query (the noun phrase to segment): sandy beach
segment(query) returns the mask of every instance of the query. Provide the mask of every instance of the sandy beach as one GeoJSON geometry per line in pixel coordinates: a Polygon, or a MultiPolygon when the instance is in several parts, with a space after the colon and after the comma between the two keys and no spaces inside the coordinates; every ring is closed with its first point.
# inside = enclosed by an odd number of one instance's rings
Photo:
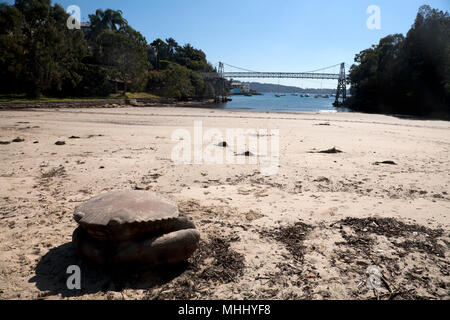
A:
{"type": "MultiPolygon", "coordinates": [[[[0,115],[0,299],[378,299],[450,299],[450,122],[400,118],[391,116],[350,113],[274,113],[235,111],[200,108],[158,107],[109,109],[68,109],[4,110],[0,115]],[[177,202],[181,211],[192,217],[201,234],[200,247],[187,264],[164,270],[134,270],[127,272],[101,269],[74,256],[70,238],[77,225],[72,216],[75,207],[92,197],[105,192],[123,189],[153,190],[164,194],[177,202]],[[260,164],[206,164],[176,164],[172,158],[173,149],[180,142],[172,141],[175,130],[184,129],[194,134],[194,121],[201,121],[203,130],[214,129],[224,133],[231,128],[279,130],[279,150],[276,174],[264,175],[260,164]],[[82,291],[71,291],[66,288],[67,266],[76,264],[82,268],[82,291]],[[381,272],[380,285],[374,290],[367,285],[367,269],[375,265],[381,272]],[[320,153],[335,148],[341,153],[320,153]]],[[[249,161],[244,148],[237,150],[218,146],[219,140],[212,140],[202,146],[220,149],[233,159],[249,161]]]]}

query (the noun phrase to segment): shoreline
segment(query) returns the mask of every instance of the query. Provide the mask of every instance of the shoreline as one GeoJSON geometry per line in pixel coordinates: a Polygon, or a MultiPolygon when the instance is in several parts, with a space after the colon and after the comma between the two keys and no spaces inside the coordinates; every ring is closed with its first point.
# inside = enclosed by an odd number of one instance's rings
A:
{"type": "Polygon", "coordinates": [[[398,114],[365,113],[360,111],[344,110],[340,111],[337,107],[332,110],[308,111],[301,111],[295,110],[291,111],[281,110],[272,110],[268,111],[248,108],[228,108],[219,107],[225,103],[219,102],[215,102],[213,98],[200,101],[189,101],[171,102],[170,100],[160,99],[138,98],[136,99],[101,99],[85,100],[63,101],[9,102],[0,102],[0,111],[25,110],[41,110],[46,109],[50,110],[59,109],[112,109],[135,108],[190,108],[210,110],[223,110],[231,112],[244,112],[268,114],[300,115],[303,114],[362,114],[392,117],[409,120],[428,121],[445,121],[450,122],[450,117],[440,117],[398,114]],[[167,102],[160,102],[164,100],[167,102]],[[132,100],[131,104],[129,100],[132,100]]]}
{"type": "Polygon", "coordinates": [[[37,100],[35,101],[13,102],[0,102],[0,110],[38,109],[53,108],[77,108],[81,109],[92,108],[117,108],[134,107],[181,106],[185,107],[206,106],[216,105],[217,103],[212,99],[207,99],[199,101],[175,101],[172,99],[158,98],[160,99],[146,98],[118,98],[110,99],[104,98],[106,99],[90,99],[82,100],[84,99],[49,101],[41,101],[37,100]]]}

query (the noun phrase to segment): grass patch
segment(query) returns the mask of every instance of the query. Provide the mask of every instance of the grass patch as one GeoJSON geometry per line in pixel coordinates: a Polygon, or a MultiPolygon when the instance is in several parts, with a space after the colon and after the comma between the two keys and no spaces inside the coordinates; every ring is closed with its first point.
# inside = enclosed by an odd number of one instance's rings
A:
{"type": "Polygon", "coordinates": [[[131,93],[133,92],[128,92],[126,93],[121,95],[118,97],[129,99],[140,99],[138,98],[147,99],[159,99],[160,97],[149,93],[143,92],[139,92],[131,93]]]}

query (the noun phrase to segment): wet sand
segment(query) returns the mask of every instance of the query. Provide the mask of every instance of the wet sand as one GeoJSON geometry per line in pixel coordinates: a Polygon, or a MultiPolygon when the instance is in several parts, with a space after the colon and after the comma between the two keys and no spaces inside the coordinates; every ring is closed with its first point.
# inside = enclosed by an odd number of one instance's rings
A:
{"type": "MultiPolygon", "coordinates": [[[[450,161],[450,122],[403,119],[389,116],[352,113],[317,114],[313,113],[290,114],[218,110],[203,108],[150,107],[110,109],[47,109],[0,112],[0,299],[373,299],[449,299],[450,161]],[[164,270],[143,269],[124,272],[102,269],[73,257],[71,235],[76,226],[72,214],[75,206],[100,193],[121,189],[140,189],[161,192],[178,202],[180,209],[193,218],[202,236],[200,248],[187,264],[164,270]],[[263,166],[256,164],[175,164],[170,156],[176,143],[170,138],[176,129],[185,129],[194,135],[194,121],[202,121],[203,131],[213,128],[224,133],[231,128],[280,130],[277,174],[263,175],[263,166]],[[82,272],[82,291],[71,291],[66,288],[67,266],[80,264],[82,272]],[[367,268],[373,265],[380,269],[380,285],[374,290],[367,286],[367,268]],[[319,153],[334,148],[342,152],[319,153]]],[[[247,149],[222,148],[212,139],[202,147],[221,148],[231,159],[247,161],[251,158],[242,155],[247,149]]]]}

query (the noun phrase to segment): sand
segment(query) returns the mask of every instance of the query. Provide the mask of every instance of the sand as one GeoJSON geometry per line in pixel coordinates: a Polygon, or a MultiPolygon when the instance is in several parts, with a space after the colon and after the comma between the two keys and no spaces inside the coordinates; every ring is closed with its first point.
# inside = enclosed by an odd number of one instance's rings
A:
{"type": "MultiPolygon", "coordinates": [[[[390,116],[353,113],[272,113],[218,110],[203,108],[150,107],[110,109],[47,109],[0,112],[0,167],[0,299],[343,299],[450,299],[449,255],[450,205],[450,122],[409,119],[390,116]],[[71,236],[76,224],[72,217],[74,207],[100,193],[122,189],[142,189],[160,192],[177,201],[181,210],[193,218],[202,236],[200,248],[187,264],[168,270],[134,270],[123,272],[103,269],[80,260],[72,254],[71,236]],[[170,155],[178,142],[171,140],[174,130],[185,129],[194,135],[194,121],[202,121],[203,131],[213,128],[224,134],[230,128],[279,130],[279,164],[274,175],[264,175],[262,164],[176,164],[170,155]],[[67,266],[80,265],[82,274],[82,290],[70,290],[66,288],[67,266]],[[380,283],[374,288],[367,284],[367,268],[373,265],[379,269],[380,283]],[[342,152],[319,153],[334,148],[342,152]]],[[[245,157],[246,147],[234,150],[217,146],[220,141],[213,138],[203,147],[220,148],[232,159],[247,161],[256,157],[245,157]]]]}

